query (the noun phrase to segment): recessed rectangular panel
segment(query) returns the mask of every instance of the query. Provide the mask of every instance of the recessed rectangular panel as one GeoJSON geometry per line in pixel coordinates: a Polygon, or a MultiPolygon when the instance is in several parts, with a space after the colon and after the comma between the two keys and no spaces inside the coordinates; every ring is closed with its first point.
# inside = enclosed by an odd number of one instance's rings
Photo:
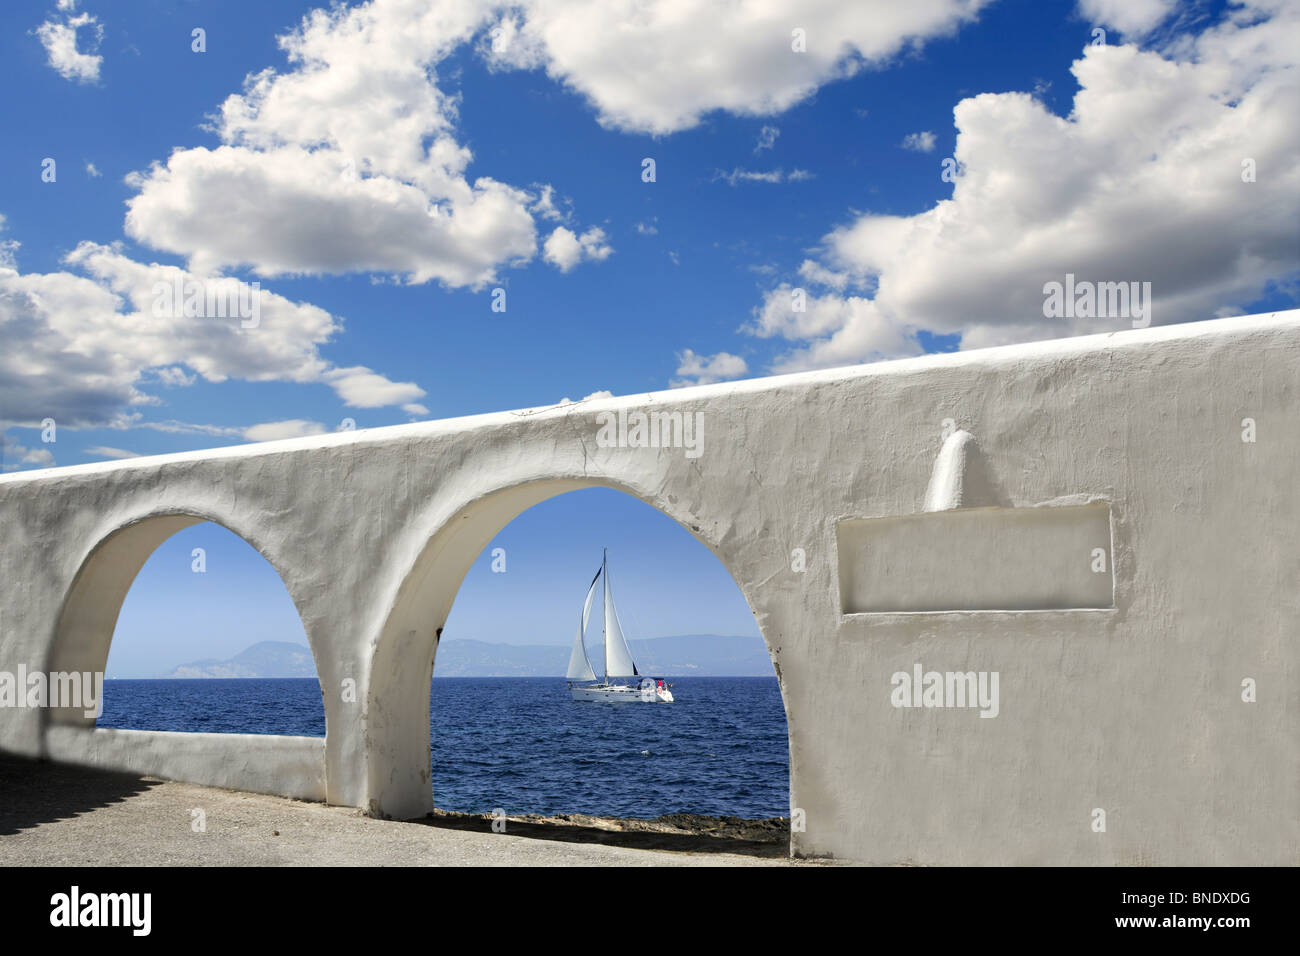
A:
{"type": "Polygon", "coordinates": [[[885,518],[843,520],[836,526],[842,613],[1001,610],[1093,609],[1114,607],[1109,504],[1014,509],[1000,508],[961,509],[885,518]]]}

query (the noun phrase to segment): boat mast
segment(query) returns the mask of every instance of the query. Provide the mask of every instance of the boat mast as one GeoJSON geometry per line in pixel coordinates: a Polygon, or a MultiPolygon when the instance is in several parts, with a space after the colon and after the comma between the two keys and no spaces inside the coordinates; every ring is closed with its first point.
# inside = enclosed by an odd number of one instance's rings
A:
{"type": "Polygon", "coordinates": [[[609,684],[608,671],[608,635],[607,631],[608,611],[607,612],[609,591],[607,567],[607,549],[603,549],[602,564],[603,585],[602,604],[602,628],[604,652],[604,684],[609,684]]]}

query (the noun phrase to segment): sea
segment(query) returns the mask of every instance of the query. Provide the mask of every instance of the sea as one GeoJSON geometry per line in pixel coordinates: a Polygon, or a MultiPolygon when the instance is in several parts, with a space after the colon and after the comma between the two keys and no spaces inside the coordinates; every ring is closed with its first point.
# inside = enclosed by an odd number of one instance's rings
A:
{"type": "MultiPolygon", "coordinates": [[[[670,679],[676,703],[615,706],[573,702],[562,678],[436,678],[431,685],[431,766],[435,807],[470,813],[545,814],[579,813],[602,816],[649,818],[676,813],[761,818],[789,816],[788,741],[783,705],[776,677],[670,679]]],[[[107,680],[104,685],[104,708],[98,726],[124,729],[324,736],[324,717],[320,686],[316,679],[230,679],[107,680]]]]}

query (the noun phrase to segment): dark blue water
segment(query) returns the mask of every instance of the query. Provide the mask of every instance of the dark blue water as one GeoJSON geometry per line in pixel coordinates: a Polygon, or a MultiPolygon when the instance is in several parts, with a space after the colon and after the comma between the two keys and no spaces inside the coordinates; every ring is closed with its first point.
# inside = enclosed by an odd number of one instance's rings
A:
{"type": "MultiPolygon", "coordinates": [[[[788,816],[788,747],[784,712],[776,678],[764,678],[682,678],[673,680],[674,704],[611,706],[572,702],[563,679],[542,678],[434,678],[431,697],[431,757],[435,806],[449,810],[484,813],[500,808],[509,813],[574,813],[643,818],[680,812],[751,817],[788,816]]],[[[106,680],[101,726],[145,730],[258,733],[321,736],[325,730],[320,685],[315,679],[227,679],[219,680],[106,680]]]]}
{"type": "Polygon", "coordinates": [[[104,708],[97,724],[101,727],[142,730],[224,733],[258,733],[301,736],[325,736],[323,703],[319,681],[315,679],[231,679],[105,680],[104,685],[104,708]]]}

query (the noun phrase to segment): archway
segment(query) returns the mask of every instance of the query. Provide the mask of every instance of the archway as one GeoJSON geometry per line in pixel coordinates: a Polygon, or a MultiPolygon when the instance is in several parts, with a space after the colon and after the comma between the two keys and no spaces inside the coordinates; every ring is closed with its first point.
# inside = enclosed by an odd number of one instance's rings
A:
{"type": "MultiPolygon", "coordinates": [[[[126,599],[147,561],[168,541],[185,530],[205,524],[215,526],[220,536],[241,543],[256,563],[262,564],[278,576],[273,564],[257,545],[222,521],[196,513],[155,514],[126,523],[107,534],[86,553],[66,597],[57,624],[46,667],[47,672],[105,672],[117,627],[126,599]]],[[[77,726],[94,726],[96,718],[88,717],[77,708],[50,708],[47,715],[51,724],[77,726]]],[[[206,555],[199,549],[185,559],[191,574],[206,574],[206,555]]],[[[300,632],[309,654],[305,631],[300,632]]]]}
{"type": "MultiPolygon", "coordinates": [[[[603,487],[626,493],[668,516],[727,565],[718,543],[707,534],[708,523],[691,513],[688,504],[675,496],[604,477],[543,479],[510,484],[442,507],[432,520],[399,584],[391,608],[375,642],[368,679],[366,713],[368,810],[375,815],[401,819],[423,817],[434,809],[429,757],[430,691],[438,640],[467,571],[492,540],[518,515],[537,504],[565,493],[586,488],[603,487]]],[[[755,612],[754,599],[727,568],[734,585],[739,588],[762,635],[762,619],[755,612]]],[[[789,755],[788,706],[781,686],[782,708],[787,721],[786,751],[789,755]]]]}
{"type": "Polygon", "coordinates": [[[524,511],[491,540],[466,574],[439,639],[430,704],[433,800],[437,810],[484,815],[499,809],[510,815],[671,818],[680,827],[689,816],[772,819],[789,814],[788,733],[776,672],[745,598],[718,558],[669,516],[619,490],[590,488],[555,496],[524,511]],[[639,673],[670,684],[673,705],[612,707],[572,699],[565,679],[584,598],[595,574],[586,651],[597,676],[606,670],[603,638],[606,597],[639,673]]]}
{"type": "Polygon", "coordinates": [[[324,714],[321,687],[305,629],[282,578],[266,558],[241,537],[218,523],[205,521],[180,530],[159,545],[141,567],[121,606],[105,669],[104,711],[96,723],[99,727],[159,731],[324,736],[324,714]]]}
{"type": "MultiPolygon", "coordinates": [[[[325,740],[322,736],[204,732],[139,731],[96,727],[97,714],[80,706],[43,708],[42,751],[51,759],[257,792],[277,793],[302,799],[322,800],[326,797],[325,740]]],[[[146,514],[108,527],[84,555],[63,602],[44,669],[50,674],[104,673],[119,616],[128,593],[146,561],[168,538],[208,520],[243,540],[275,569],[276,561],[256,539],[215,516],[187,511],[146,514]]],[[[302,606],[278,572],[300,618],[302,606]]],[[[316,701],[320,701],[319,685],[316,681],[316,701]]],[[[314,664],[315,648],[308,648],[314,664]]]]}

